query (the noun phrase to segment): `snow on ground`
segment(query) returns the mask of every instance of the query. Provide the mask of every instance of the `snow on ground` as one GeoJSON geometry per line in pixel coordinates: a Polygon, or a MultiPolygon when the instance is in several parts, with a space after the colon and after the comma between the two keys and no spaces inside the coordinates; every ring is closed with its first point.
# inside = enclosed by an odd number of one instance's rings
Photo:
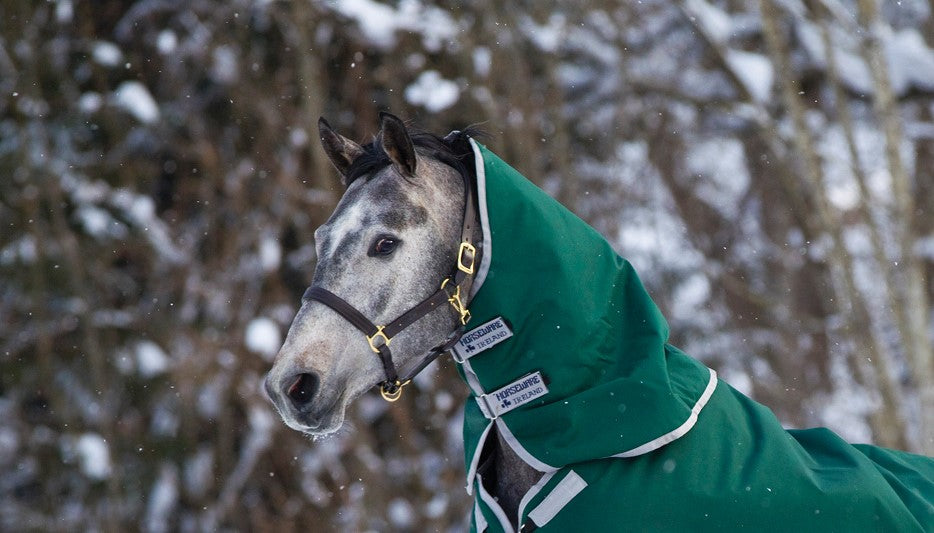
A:
{"type": "Polygon", "coordinates": [[[690,15],[703,30],[712,41],[719,43],[725,43],[730,37],[733,32],[732,26],[731,16],[718,7],[712,5],[704,0],[687,0],[685,3],[685,8],[690,15]]]}
{"type": "Polygon", "coordinates": [[[170,463],[165,463],[162,467],[159,475],[151,490],[148,501],[144,524],[146,531],[153,533],[165,532],[170,530],[170,520],[178,499],[179,494],[178,485],[179,479],[177,468],[170,463]]]}
{"type": "Polygon", "coordinates": [[[424,513],[426,517],[433,520],[438,518],[446,512],[449,504],[449,498],[444,494],[438,494],[431,499],[425,506],[424,513]]]}
{"type": "Polygon", "coordinates": [[[163,349],[154,342],[147,340],[143,340],[138,343],[135,350],[137,366],[140,375],[145,378],[150,378],[163,373],[170,367],[170,359],[163,349]]]}
{"type": "Polygon", "coordinates": [[[176,33],[167,29],[160,32],[156,40],[156,46],[159,52],[164,55],[168,55],[175,51],[178,44],[178,39],[176,33]]]}
{"type": "Polygon", "coordinates": [[[818,416],[822,424],[836,432],[846,441],[857,443],[867,443],[872,442],[872,431],[866,421],[868,415],[878,409],[878,402],[868,398],[866,392],[850,390],[844,387],[840,387],[832,392],[829,396],[821,399],[815,397],[814,405],[819,405],[818,416]]]}
{"type": "Polygon", "coordinates": [[[183,473],[184,486],[187,493],[197,498],[202,497],[207,494],[211,487],[213,482],[214,470],[214,451],[210,448],[205,446],[201,448],[186,461],[183,473]]]}
{"type": "Polygon", "coordinates": [[[389,521],[395,529],[404,529],[411,528],[415,522],[415,514],[409,502],[401,498],[397,498],[390,501],[388,508],[388,515],[389,521]]]}
{"type": "Polygon", "coordinates": [[[385,414],[389,406],[388,402],[374,396],[365,395],[356,400],[356,407],[359,418],[366,423],[372,423],[385,414]]]}
{"type": "Polygon", "coordinates": [[[105,210],[92,205],[83,205],[76,210],[74,216],[81,224],[87,233],[99,239],[108,238],[125,238],[128,233],[126,226],[121,222],[114,219],[109,212],[105,210]]]}
{"type": "Polygon", "coordinates": [[[549,18],[546,24],[542,25],[536,23],[532,17],[524,17],[520,20],[523,31],[536,46],[542,51],[548,53],[555,53],[559,47],[566,39],[566,31],[567,21],[565,15],[558,13],[554,13],[549,18]]]}
{"type": "Polygon", "coordinates": [[[281,333],[276,323],[270,319],[265,317],[259,317],[252,320],[247,326],[245,332],[245,344],[248,349],[260,355],[268,361],[272,361],[279,349],[282,343],[281,333]]]}
{"type": "Polygon", "coordinates": [[[36,242],[34,237],[30,235],[25,235],[20,238],[4,246],[0,251],[0,265],[9,265],[16,261],[26,264],[32,264],[38,257],[36,242]]]}
{"type": "MultiPolygon", "coordinates": [[[[883,55],[889,71],[889,76],[892,88],[896,95],[904,95],[913,88],[924,90],[934,89],[934,51],[929,47],[918,30],[913,28],[908,28],[897,31],[886,25],[881,25],[875,29],[882,44],[883,55]]],[[[839,27],[833,27],[831,33],[835,61],[842,83],[852,90],[869,96],[874,93],[874,85],[871,71],[864,59],[860,44],[861,35],[855,35],[839,27]]],[[[812,61],[820,67],[827,68],[827,59],[820,28],[811,22],[802,21],[796,25],[796,32],[804,49],[812,61]]]]}
{"type": "Polygon", "coordinates": [[[227,374],[219,374],[209,382],[204,384],[197,393],[196,408],[198,413],[207,420],[215,420],[222,412],[225,400],[224,395],[230,385],[230,379],[227,374]]]}
{"type": "Polygon", "coordinates": [[[127,189],[115,189],[108,200],[115,207],[121,210],[123,214],[132,225],[141,231],[156,251],[158,251],[162,259],[174,264],[182,262],[186,256],[176,245],[171,238],[168,226],[156,213],[154,201],[148,196],[136,193],[127,189]]]}
{"type": "Polygon", "coordinates": [[[260,241],[259,248],[259,253],[260,263],[264,272],[273,272],[277,270],[281,264],[282,252],[278,239],[273,236],[267,236],[260,241]]]}
{"type": "Polygon", "coordinates": [[[239,73],[238,61],[236,53],[233,47],[224,45],[215,48],[212,55],[213,59],[211,73],[213,78],[219,82],[229,84],[237,81],[239,73]]]}
{"type": "Polygon", "coordinates": [[[74,10],[71,0],[57,0],[55,8],[55,17],[57,22],[64,25],[69,23],[72,21],[74,10]]]}
{"type": "MultiPolygon", "coordinates": [[[[817,141],[817,151],[821,153],[825,179],[825,186],[828,199],[832,205],[843,211],[856,208],[861,200],[859,189],[859,185],[854,176],[853,163],[850,159],[843,130],[837,126],[830,126],[819,130],[823,133],[817,141]]],[[[879,157],[883,156],[880,150],[879,157]]]]}
{"type": "Polygon", "coordinates": [[[375,45],[382,48],[388,48],[395,44],[394,33],[401,23],[396,19],[397,11],[390,6],[371,0],[343,0],[335,4],[335,9],[342,14],[356,21],[364,35],[375,45]]]}
{"type": "Polygon", "coordinates": [[[102,480],[108,478],[112,471],[109,447],[103,437],[95,433],[86,433],[77,438],[74,444],[74,450],[79,460],[80,468],[85,475],[93,479],[102,480]]]}
{"type": "Polygon", "coordinates": [[[123,109],[132,115],[136,119],[145,124],[151,124],[158,120],[160,115],[158,105],[149,90],[140,81],[130,80],[121,83],[113,93],[113,104],[123,109]]]}
{"type": "Polygon", "coordinates": [[[123,55],[119,47],[118,47],[113,43],[105,41],[98,41],[94,46],[92,50],[92,57],[100,65],[108,67],[115,67],[122,61],[123,55]]]}
{"type": "MultiPolygon", "coordinates": [[[[889,67],[892,87],[896,94],[903,95],[913,88],[921,90],[934,90],[934,50],[928,47],[918,29],[910,28],[893,33],[887,33],[883,35],[885,57],[889,67]]],[[[888,26],[882,27],[890,31],[888,26]]]]}
{"type": "Polygon", "coordinates": [[[934,261],[934,234],[918,240],[915,244],[914,249],[915,253],[920,257],[934,261]]]}
{"type": "Polygon", "coordinates": [[[99,110],[103,103],[103,99],[99,93],[91,91],[82,94],[78,101],[78,108],[82,113],[91,114],[99,110]]]}
{"type": "MultiPolygon", "coordinates": [[[[20,447],[20,436],[14,428],[8,427],[0,427],[0,466],[8,466],[16,457],[16,453],[20,447]]],[[[3,408],[0,408],[0,412],[2,412],[3,408]]]]}
{"type": "Polygon", "coordinates": [[[765,103],[769,101],[774,78],[774,72],[771,61],[766,57],[760,54],[731,49],[726,51],[726,61],[734,73],[755,101],[765,103]]]}
{"type": "Polygon", "coordinates": [[[738,219],[741,200],[749,188],[750,180],[743,144],[736,139],[724,138],[713,138],[711,139],[700,139],[689,149],[686,160],[687,167],[692,174],[699,176],[696,186],[697,196],[716,209],[727,218],[738,219]]]}
{"type": "Polygon", "coordinates": [[[372,0],[339,0],[331,6],[337,12],[355,21],[371,44],[383,49],[392,48],[396,43],[395,34],[400,30],[420,34],[424,45],[430,51],[438,51],[444,42],[454,40],[459,29],[453,18],[445,11],[435,7],[423,5],[419,0],[403,0],[395,7],[372,0]]]}
{"type": "Polygon", "coordinates": [[[696,273],[680,283],[676,286],[670,299],[672,306],[672,315],[676,317],[688,317],[701,315],[705,311],[704,307],[709,304],[709,300],[711,296],[711,287],[707,276],[701,273],[696,273]]]}
{"type": "Polygon", "coordinates": [[[472,54],[472,60],[474,69],[478,76],[484,78],[488,76],[492,67],[492,54],[489,48],[484,46],[478,46],[473,49],[472,54]]]}
{"type": "MultiPolygon", "coordinates": [[[[865,94],[873,94],[871,73],[866,64],[859,55],[857,47],[858,43],[855,36],[834,27],[831,32],[834,58],[841,81],[846,86],[854,91],[865,94]]],[[[822,68],[826,68],[828,63],[820,27],[816,24],[806,21],[801,21],[796,27],[796,34],[806,53],[815,64],[822,68]]]]}
{"type": "Polygon", "coordinates": [[[457,83],[443,78],[437,71],[429,70],[421,73],[415,81],[405,89],[405,98],[410,104],[423,106],[429,111],[434,113],[439,112],[450,107],[456,103],[460,95],[460,90],[457,83]]]}

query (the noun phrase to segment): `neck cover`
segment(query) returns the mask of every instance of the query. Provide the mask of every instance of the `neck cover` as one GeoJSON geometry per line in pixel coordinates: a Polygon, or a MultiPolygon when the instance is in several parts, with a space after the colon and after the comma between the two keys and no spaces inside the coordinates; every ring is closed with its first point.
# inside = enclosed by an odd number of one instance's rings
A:
{"type": "MultiPolygon", "coordinates": [[[[714,372],[668,344],[668,326],[631,266],[599,234],[484,147],[472,141],[475,153],[479,210],[484,233],[482,261],[473,288],[471,328],[455,348],[460,372],[473,393],[465,408],[464,432],[469,492],[478,491],[473,527],[508,530],[516,523],[566,530],[606,530],[606,523],[583,518],[589,514],[605,516],[610,505],[619,525],[609,529],[694,530],[745,527],[763,530],[790,529],[789,522],[776,521],[776,512],[805,515],[811,527],[823,523],[830,529],[848,529],[844,524],[934,525],[934,460],[919,458],[926,484],[908,505],[922,515],[913,518],[866,452],[849,445],[827,431],[786,433],[770,411],[718,381],[714,372]],[[523,500],[518,517],[507,517],[482,486],[478,466],[483,446],[493,426],[524,461],[545,475],[523,500]],[[820,478],[818,455],[834,470],[856,465],[857,477],[820,478]],[[885,493],[884,502],[861,510],[872,491],[885,493]],[[829,495],[849,501],[844,505],[827,505],[829,495]],[[802,447],[815,440],[819,452],[802,447]]],[[[919,456],[884,450],[877,452],[895,463],[919,456]]]]}
{"type": "MultiPolygon", "coordinates": [[[[478,147],[485,175],[483,227],[489,232],[470,310],[477,325],[501,315],[510,324],[515,336],[467,360],[462,369],[471,376],[475,394],[491,393],[526,375],[540,371],[548,392],[534,401],[501,415],[501,429],[511,434],[527,462],[544,470],[578,462],[656,448],[686,432],[703,406],[704,392],[710,393],[717,383],[710,370],[667,346],[668,325],[629,263],[617,255],[603,237],[484,147],[478,147]]],[[[488,403],[494,407],[502,405],[503,397],[489,396],[488,403]]]]}

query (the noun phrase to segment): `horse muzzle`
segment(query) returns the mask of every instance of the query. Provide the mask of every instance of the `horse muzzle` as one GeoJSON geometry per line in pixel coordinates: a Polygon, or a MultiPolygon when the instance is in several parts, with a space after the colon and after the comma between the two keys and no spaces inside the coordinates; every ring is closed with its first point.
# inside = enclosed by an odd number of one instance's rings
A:
{"type": "Polygon", "coordinates": [[[282,416],[286,423],[294,428],[307,433],[326,433],[337,429],[328,427],[335,417],[334,409],[336,401],[326,402],[320,393],[320,380],[317,374],[311,372],[307,372],[277,376],[271,371],[265,379],[264,386],[267,394],[282,416]]]}

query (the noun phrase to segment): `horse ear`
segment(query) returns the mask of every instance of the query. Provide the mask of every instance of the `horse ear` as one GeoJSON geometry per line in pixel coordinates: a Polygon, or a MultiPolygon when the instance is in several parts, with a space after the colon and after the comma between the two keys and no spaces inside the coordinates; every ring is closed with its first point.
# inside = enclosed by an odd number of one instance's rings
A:
{"type": "Polygon", "coordinates": [[[404,176],[414,176],[416,168],[416,155],[413,143],[404,124],[398,117],[386,112],[380,112],[379,117],[381,125],[381,142],[382,148],[392,162],[394,168],[404,176]]]}
{"type": "Polygon", "coordinates": [[[346,175],[351,165],[356,158],[364,153],[363,148],[357,143],[335,132],[324,118],[320,117],[318,123],[319,136],[326,154],[332,163],[341,175],[342,181],[346,183],[346,175]]]}

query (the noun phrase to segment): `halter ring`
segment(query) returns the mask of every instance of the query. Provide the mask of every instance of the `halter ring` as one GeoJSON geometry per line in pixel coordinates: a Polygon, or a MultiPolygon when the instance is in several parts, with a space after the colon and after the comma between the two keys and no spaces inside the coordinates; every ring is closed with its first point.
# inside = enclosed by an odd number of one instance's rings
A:
{"type": "Polygon", "coordinates": [[[371,336],[366,336],[366,338],[372,351],[378,354],[380,353],[379,347],[384,345],[389,346],[391,338],[386,335],[383,330],[385,326],[378,326],[376,332],[371,336]],[[383,343],[377,346],[374,342],[379,337],[383,338],[383,343]]]}
{"type": "Polygon", "coordinates": [[[384,382],[380,387],[380,393],[383,399],[389,402],[396,402],[401,396],[403,387],[411,383],[411,380],[407,380],[403,382],[397,380],[392,383],[384,382]]]}

